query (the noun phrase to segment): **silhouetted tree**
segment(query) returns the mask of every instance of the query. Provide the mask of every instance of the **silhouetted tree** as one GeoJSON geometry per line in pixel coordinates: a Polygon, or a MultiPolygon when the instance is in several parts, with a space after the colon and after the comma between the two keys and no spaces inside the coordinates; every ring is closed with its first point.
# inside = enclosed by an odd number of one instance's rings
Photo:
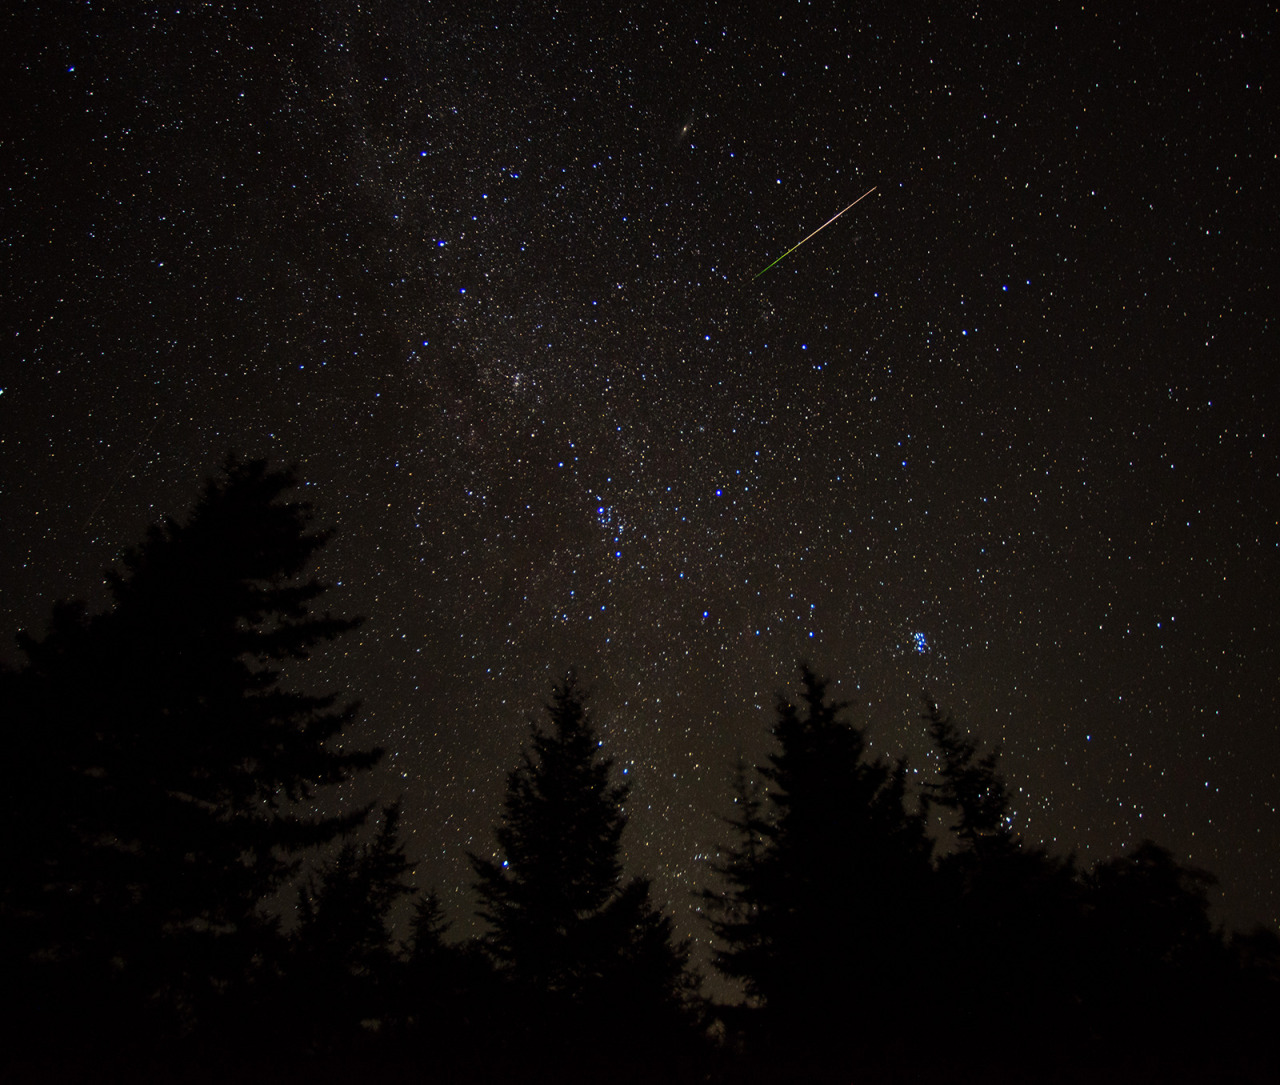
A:
{"type": "Polygon", "coordinates": [[[113,605],[91,617],[82,606],[61,605],[45,638],[18,637],[27,663],[2,683],[4,739],[31,770],[4,811],[26,831],[12,853],[2,908],[26,962],[73,970],[90,988],[100,979],[121,1007],[120,991],[132,990],[143,1005],[165,1005],[189,1019],[202,998],[242,981],[262,962],[274,928],[258,906],[293,875],[300,851],[358,825],[366,811],[332,817],[316,816],[307,804],[318,785],[340,782],[376,761],[381,751],[345,749],[332,744],[357,711],[331,695],[308,694],[283,682],[281,669],[356,626],[357,621],[312,612],[325,585],[301,575],[330,532],[311,530],[311,506],[288,497],[295,474],[231,458],[184,522],[167,517],[107,575],[113,605]]]}
{"type": "Polygon", "coordinates": [[[610,782],[612,761],[602,755],[583,696],[572,673],[554,689],[547,710],[549,727],[532,726],[530,745],[509,777],[501,824],[495,829],[500,855],[495,859],[472,855],[483,916],[491,928],[483,941],[497,966],[527,1001],[526,1011],[542,1005],[547,1015],[538,1025],[546,1031],[557,1016],[562,1023],[589,1021],[609,1035],[677,1011],[686,992],[685,945],[673,943],[671,921],[651,907],[648,883],[640,878],[623,884],[620,847],[627,787],[610,782]]]}
{"type": "Polygon", "coordinates": [[[1280,936],[1274,928],[1258,926],[1247,932],[1237,932],[1231,938],[1229,948],[1236,979],[1231,999],[1223,1008],[1232,1019],[1232,1029],[1243,1051],[1267,1067],[1274,1080],[1280,1080],[1280,1056],[1274,1042],[1275,1021],[1280,1020],[1280,936]]]}
{"type": "Polygon", "coordinates": [[[1080,891],[1073,859],[1055,859],[1041,848],[1027,847],[1015,832],[1008,787],[998,770],[999,747],[980,755],[978,742],[927,696],[925,715],[936,754],[937,778],[924,783],[923,803],[950,811],[954,848],[942,852],[937,859],[940,931],[930,970],[932,984],[940,991],[964,992],[938,1027],[953,1042],[968,1043],[988,1021],[999,1020],[1010,1026],[1000,1053],[1068,1040],[1075,1028],[1085,947],[1080,922],[1080,891]]]}
{"type": "Polygon", "coordinates": [[[1001,754],[998,746],[979,758],[977,744],[961,730],[950,715],[943,712],[936,703],[926,697],[925,717],[939,762],[938,779],[924,782],[926,806],[931,803],[952,812],[955,818],[949,829],[962,844],[966,855],[1005,852],[1013,846],[1012,822],[1006,785],[996,769],[1001,754]]]}
{"type": "Polygon", "coordinates": [[[395,1023],[415,1050],[430,1049],[444,1078],[450,1077],[445,1068],[452,1065],[461,1078],[474,1074],[478,1052],[499,1049],[509,1027],[508,1015],[520,1012],[519,1004],[510,999],[495,975],[490,960],[475,940],[455,944],[445,939],[451,925],[434,890],[416,898],[411,917],[407,959],[401,972],[401,986],[396,1008],[400,1019],[395,1023]]]}
{"type": "Polygon", "coordinates": [[[1208,892],[1217,882],[1210,872],[1179,864],[1169,850],[1146,839],[1127,855],[1098,862],[1087,876],[1088,932],[1091,941],[1089,998],[1092,1032],[1106,1043],[1158,1045],[1162,1050],[1186,1050],[1200,1038],[1222,998],[1229,958],[1223,938],[1210,921],[1208,892]],[[1127,1018],[1125,1031],[1117,1036],[1115,1022],[1127,1018]]]}
{"type": "Polygon", "coordinates": [[[1178,864],[1169,850],[1146,839],[1128,855],[1097,862],[1088,878],[1095,932],[1109,942],[1113,955],[1154,965],[1176,966],[1194,964],[1216,940],[1208,912],[1208,892],[1218,881],[1210,872],[1178,864]]]}
{"type": "Polygon", "coordinates": [[[445,936],[452,925],[444,913],[438,894],[433,890],[415,899],[410,925],[409,955],[411,960],[429,962],[438,957],[447,947],[445,936]]]}
{"type": "MultiPolygon", "coordinates": [[[[717,876],[717,886],[703,888],[697,893],[702,903],[702,913],[716,938],[712,960],[721,973],[743,981],[760,971],[767,948],[763,945],[760,924],[751,920],[759,913],[754,893],[761,877],[761,864],[772,828],[765,820],[765,806],[761,785],[743,759],[736,762],[732,785],[732,812],[722,819],[731,831],[734,843],[718,845],[718,857],[711,868],[717,876]]],[[[747,987],[752,996],[760,993],[747,987]]]]}
{"type": "Polygon", "coordinates": [[[336,856],[320,865],[299,890],[297,941],[310,953],[325,955],[356,975],[375,969],[381,959],[393,954],[394,941],[387,919],[397,899],[414,891],[414,887],[403,880],[412,868],[397,833],[402,809],[399,802],[383,807],[381,824],[370,842],[345,841],[336,856]]]}
{"type": "Polygon", "coordinates": [[[692,1044],[699,979],[690,969],[688,941],[677,937],[673,918],[652,904],[650,880],[638,876],[627,881],[602,912],[598,937],[603,965],[591,1014],[616,1041],[631,1043],[630,1059],[669,1056],[692,1044]],[[657,1051],[637,1050],[635,1045],[656,1044],[657,1051]]]}
{"type": "Polygon", "coordinates": [[[398,835],[400,803],[384,806],[378,829],[370,841],[345,840],[335,856],[320,864],[298,890],[298,923],[293,936],[295,954],[291,977],[299,1002],[306,1005],[314,1044],[332,1046],[343,1041],[343,1030],[354,1028],[361,1020],[379,1020],[396,1009],[390,1004],[398,982],[399,957],[390,924],[390,915],[397,901],[415,890],[405,879],[412,868],[398,835]]]}
{"type": "Polygon", "coordinates": [[[833,1057],[852,1021],[878,1038],[873,1051],[885,1051],[915,1025],[913,996],[920,986],[920,955],[929,913],[930,848],[920,817],[905,808],[905,765],[866,757],[866,734],[843,718],[847,703],[827,701],[827,682],[802,665],[800,705],[779,696],[773,733],[779,746],[759,772],[769,783],[765,811],[756,811],[747,794],[740,794],[739,841],[723,864],[729,881],[720,908],[712,907],[713,928],[722,942],[716,963],[727,974],[743,981],[749,993],[764,1004],[766,1031],[779,1046],[833,1057]]]}

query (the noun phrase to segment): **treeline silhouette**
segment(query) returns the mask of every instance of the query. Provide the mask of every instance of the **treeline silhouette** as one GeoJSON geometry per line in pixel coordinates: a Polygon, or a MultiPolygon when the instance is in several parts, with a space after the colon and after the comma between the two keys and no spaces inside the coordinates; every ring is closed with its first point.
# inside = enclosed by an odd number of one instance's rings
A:
{"type": "Polygon", "coordinates": [[[292,493],[294,473],[231,458],[184,521],[165,519],[108,575],[112,606],[92,616],[81,604],[58,604],[42,640],[19,634],[23,665],[0,672],[0,716],[7,762],[0,915],[7,994],[1,1067],[9,1080],[337,1080],[375,1070],[420,1080],[790,1081],[1045,1080],[1268,1080],[1279,1070],[1272,1035],[1280,1006],[1280,939],[1268,928],[1228,936],[1209,920],[1210,873],[1186,867],[1153,841],[1086,869],[1018,839],[997,759],[933,702],[922,714],[935,750],[934,778],[913,793],[905,763],[869,756],[864,734],[814,671],[802,664],[798,700],[779,696],[766,765],[739,765],[727,800],[726,835],[710,879],[692,898],[716,940],[712,965],[744,991],[734,1004],[707,999],[672,918],[655,907],[645,877],[625,877],[620,856],[627,794],[600,748],[586,696],[572,674],[556,685],[508,782],[491,852],[470,856],[483,936],[455,942],[437,895],[414,887],[397,803],[326,815],[317,793],[375,765],[382,752],[343,745],[356,705],[291,688],[282,668],[359,624],[315,609],[325,588],[304,572],[328,537],[292,493]],[[400,913],[412,915],[402,941],[392,927],[400,913]],[[927,831],[940,816],[949,828],[941,841],[927,831]]]}

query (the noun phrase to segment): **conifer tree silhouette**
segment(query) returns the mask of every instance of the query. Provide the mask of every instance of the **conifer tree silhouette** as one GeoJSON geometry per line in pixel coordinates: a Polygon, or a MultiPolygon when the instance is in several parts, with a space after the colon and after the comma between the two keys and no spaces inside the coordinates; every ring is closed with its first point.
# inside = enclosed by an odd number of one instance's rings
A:
{"type": "MultiPolygon", "coordinates": [[[[758,913],[755,891],[761,877],[761,866],[768,840],[772,835],[772,825],[764,820],[764,802],[761,785],[750,766],[740,757],[736,763],[732,783],[732,812],[722,819],[733,835],[734,843],[718,846],[719,856],[711,868],[718,878],[716,887],[703,887],[698,894],[702,902],[702,912],[716,939],[711,956],[716,968],[725,975],[745,981],[762,969],[767,948],[762,943],[760,924],[753,921],[758,913]]],[[[753,996],[761,993],[748,987],[753,996]]]]}
{"type": "Polygon", "coordinates": [[[389,923],[390,912],[398,899],[415,891],[405,880],[412,867],[397,833],[402,809],[399,802],[384,807],[376,834],[369,842],[347,839],[334,857],[320,864],[299,889],[297,943],[309,958],[319,957],[340,973],[358,976],[374,974],[396,953],[389,923]]]}
{"type": "Polygon", "coordinates": [[[332,839],[362,821],[366,811],[325,817],[309,808],[317,786],[340,782],[375,763],[381,752],[333,746],[357,706],[290,687],[280,667],[306,659],[312,649],[354,628],[359,622],[312,610],[326,586],[302,574],[330,533],[312,530],[310,505],[290,498],[295,473],[230,458],[185,521],[166,517],[107,576],[112,605],[90,617],[83,606],[61,605],[45,638],[19,637],[26,664],[2,683],[5,733],[41,771],[10,797],[8,812],[28,827],[13,889],[3,893],[3,912],[25,933],[24,955],[104,977],[114,992],[130,987],[146,1005],[167,1004],[190,1016],[203,994],[239,982],[260,958],[273,926],[258,906],[294,874],[300,850],[332,839]],[[54,816],[32,816],[55,797],[54,816]]]}
{"type": "Polygon", "coordinates": [[[1180,864],[1168,849],[1145,839],[1128,854],[1097,862],[1084,880],[1087,890],[1086,930],[1091,948],[1088,979],[1090,1031],[1110,1044],[1141,1038],[1141,1042],[1183,1052],[1202,1037],[1218,1006],[1228,1001],[1222,982],[1229,967],[1229,954],[1221,932],[1214,930],[1209,914],[1209,893],[1218,880],[1207,871],[1180,864]],[[1122,1018],[1127,1026],[1121,1033],[1115,1026],[1122,1018]]]}
{"type": "Polygon", "coordinates": [[[672,922],[651,905],[649,883],[640,877],[624,883],[619,843],[627,819],[621,807],[627,796],[627,786],[611,782],[612,760],[601,755],[593,723],[572,672],[552,692],[546,728],[533,724],[529,748],[509,777],[501,824],[494,830],[500,854],[496,859],[472,855],[483,916],[490,928],[484,942],[499,971],[511,981],[529,1011],[537,1006],[580,1022],[586,1017],[612,1030],[678,1012],[689,983],[685,969],[687,947],[674,941],[672,922]]]}
{"type": "Polygon", "coordinates": [[[445,937],[452,925],[445,915],[438,893],[433,890],[415,899],[410,925],[409,957],[412,961],[431,962],[440,956],[447,948],[445,937]]]}
{"type": "Polygon", "coordinates": [[[501,1049],[509,1028],[508,1014],[519,1012],[519,1003],[509,998],[495,976],[491,962],[475,939],[459,942],[445,940],[452,925],[435,890],[419,895],[413,902],[406,959],[400,972],[401,981],[392,1016],[399,1015],[398,1026],[419,1046],[428,1047],[446,1061],[457,1061],[459,1075],[474,1073],[478,1048],[490,1052],[501,1049]]]}
{"type": "Polygon", "coordinates": [[[919,982],[917,954],[927,911],[930,849],[921,818],[905,809],[905,765],[866,757],[866,734],[843,718],[847,703],[827,700],[828,683],[802,664],[799,705],[779,695],[773,732],[779,746],[759,772],[769,783],[764,810],[758,812],[744,795],[738,822],[739,840],[722,867],[729,876],[719,904],[709,899],[713,928],[720,940],[717,967],[743,981],[749,994],[763,1004],[768,1032],[778,1045],[815,1051],[836,1044],[850,1020],[875,1029],[883,1046],[910,1024],[907,999],[919,982]]]}
{"type": "Polygon", "coordinates": [[[298,890],[298,922],[292,939],[296,951],[290,968],[296,1002],[305,1007],[312,1048],[320,1049],[342,1043],[361,1021],[383,1021],[400,1010],[395,1006],[401,962],[390,924],[391,912],[397,901],[415,890],[406,880],[412,866],[399,839],[400,802],[384,806],[376,834],[368,841],[345,840],[336,854],[316,867],[298,890]]]}
{"type": "Polygon", "coordinates": [[[998,768],[1000,748],[980,754],[980,743],[926,695],[924,715],[935,750],[936,779],[924,781],[923,804],[948,811],[954,847],[939,855],[937,864],[941,927],[929,971],[941,989],[964,990],[965,997],[941,1025],[958,1037],[972,1036],[982,1022],[1000,1018],[1011,1026],[1007,1043],[1042,1049],[1053,1040],[1065,1043],[1076,1025],[1083,967],[1087,949],[1080,924],[1081,894],[1074,860],[1051,857],[1043,848],[1025,845],[1016,832],[1009,790],[998,768]]]}
{"type": "Polygon", "coordinates": [[[996,769],[1001,752],[998,746],[979,758],[977,744],[963,732],[957,723],[934,702],[926,696],[926,718],[938,760],[938,779],[924,782],[926,801],[952,812],[955,820],[949,828],[968,852],[987,853],[1007,851],[1013,844],[1012,819],[1009,812],[1008,789],[996,769]]]}

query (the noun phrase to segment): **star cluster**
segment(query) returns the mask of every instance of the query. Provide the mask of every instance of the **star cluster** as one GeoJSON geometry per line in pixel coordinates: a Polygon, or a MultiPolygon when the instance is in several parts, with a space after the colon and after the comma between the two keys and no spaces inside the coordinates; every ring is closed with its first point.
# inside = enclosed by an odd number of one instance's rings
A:
{"type": "Polygon", "coordinates": [[[321,559],[333,608],[370,619],[308,672],[363,699],[354,739],[388,747],[383,767],[341,801],[403,794],[420,884],[438,886],[465,927],[470,850],[488,850],[504,782],[552,678],[575,664],[590,684],[606,748],[631,786],[628,862],[650,874],[683,925],[717,839],[735,758],[765,756],[772,699],[804,657],[833,676],[878,750],[927,771],[922,688],[1002,746],[1023,836],[1090,862],[1150,836],[1221,876],[1223,919],[1280,922],[1277,533],[1275,217],[1263,192],[1275,175],[1274,13],[1264,5],[1177,15],[1113,8],[785,4],[766,16],[716,4],[583,14],[567,7],[323,0],[298,16],[251,4],[31,5],[8,19],[4,353],[0,360],[0,517],[7,538],[0,606],[6,628],[39,628],[58,595],[101,597],[100,571],[158,515],[182,512],[227,449],[299,463],[308,498],[339,531],[321,559]],[[873,184],[876,192],[764,274],[754,274],[873,184]]]}

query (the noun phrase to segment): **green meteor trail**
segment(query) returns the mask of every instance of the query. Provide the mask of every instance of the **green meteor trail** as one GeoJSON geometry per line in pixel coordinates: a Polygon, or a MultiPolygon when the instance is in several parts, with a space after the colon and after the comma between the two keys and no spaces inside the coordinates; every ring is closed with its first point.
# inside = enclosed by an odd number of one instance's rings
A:
{"type": "Polygon", "coordinates": [[[878,185],[873,187],[803,239],[753,276],[753,280],[763,274],[818,233],[837,219],[876,189],[878,185]]]}

